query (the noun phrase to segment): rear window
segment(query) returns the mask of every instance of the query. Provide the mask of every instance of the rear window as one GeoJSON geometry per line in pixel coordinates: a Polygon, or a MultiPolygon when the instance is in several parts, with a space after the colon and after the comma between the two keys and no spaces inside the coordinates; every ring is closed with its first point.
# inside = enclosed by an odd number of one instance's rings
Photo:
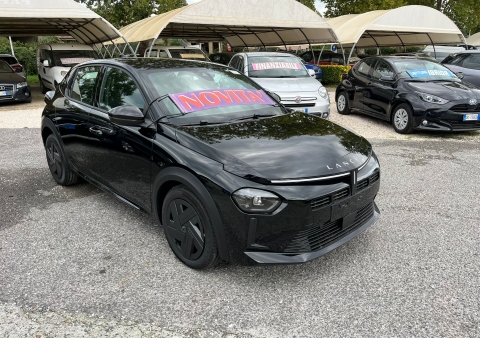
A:
{"type": "Polygon", "coordinates": [[[72,50],[65,51],[59,50],[52,51],[53,55],[53,62],[54,66],[72,67],[83,62],[90,61],[96,59],[98,59],[98,55],[92,49],[91,51],[87,50],[78,51],[72,50]]]}
{"type": "Polygon", "coordinates": [[[170,49],[169,51],[172,57],[173,58],[182,59],[201,60],[205,60],[206,58],[204,53],[199,49],[170,49]]]}
{"type": "Polygon", "coordinates": [[[16,58],[10,56],[6,57],[8,56],[2,56],[1,58],[0,56],[0,60],[4,61],[11,65],[14,64],[18,63],[18,60],[17,62],[16,58]]]}

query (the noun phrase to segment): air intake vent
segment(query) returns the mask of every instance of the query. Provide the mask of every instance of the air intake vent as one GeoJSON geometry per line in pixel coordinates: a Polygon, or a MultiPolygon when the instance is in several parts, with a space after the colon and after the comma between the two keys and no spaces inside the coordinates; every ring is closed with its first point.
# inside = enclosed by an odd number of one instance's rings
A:
{"type": "Polygon", "coordinates": [[[318,198],[311,201],[311,207],[313,211],[315,211],[326,205],[328,205],[330,202],[330,197],[328,194],[327,196],[323,196],[318,198]]]}
{"type": "Polygon", "coordinates": [[[344,198],[349,196],[349,188],[347,187],[333,194],[332,197],[333,202],[344,198]]]}

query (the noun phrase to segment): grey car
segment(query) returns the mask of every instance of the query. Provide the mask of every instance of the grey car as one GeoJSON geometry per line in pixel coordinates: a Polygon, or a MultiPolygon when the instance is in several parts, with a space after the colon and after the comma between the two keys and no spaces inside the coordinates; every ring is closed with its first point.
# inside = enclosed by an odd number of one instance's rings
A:
{"type": "Polygon", "coordinates": [[[237,53],[230,61],[229,66],[235,69],[251,78],[261,86],[267,90],[278,95],[282,104],[289,108],[302,111],[306,113],[313,114],[324,118],[328,118],[330,113],[330,102],[328,92],[319,81],[315,79],[315,72],[312,70],[307,70],[302,61],[294,55],[285,53],[265,52],[249,52],[245,53],[237,53]]]}
{"type": "Polygon", "coordinates": [[[463,77],[463,81],[470,83],[480,88],[480,50],[465,50],[465,51],[449,55],[442,63],[452,71],[463,77]]]}

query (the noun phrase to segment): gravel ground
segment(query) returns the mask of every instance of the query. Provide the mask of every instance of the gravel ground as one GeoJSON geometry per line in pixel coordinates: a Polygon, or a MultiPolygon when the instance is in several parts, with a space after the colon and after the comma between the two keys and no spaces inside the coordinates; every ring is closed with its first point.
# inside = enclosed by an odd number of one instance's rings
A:
{"type": "MultiPolygon", "coordinates": [[[[480,135],[419,135],[423,138],[393,139],[371,130],[368,124],[376,122],[362,116],[341,117],[343,123],[356,122],[349,128],[366,130],[382,165],[381,190],[376,200],[382,213],[381,219],[365,233],[329,254],[307,264],[288,266],[262,266],[248,267],[226,264],[212,270],[200,272],[187,269],[171,253],[162,231],[151,219],[86,183],[70,187],[58,187],[49,175],[38,129],[8,129],[0,123],[0,318],[0,337],[296,337],[476,337],[480,336],[480,229],[480,217],[478,173],[480,166],[480,135]]],[[[332,121],[340,116],[332,111],[332,121]]]]}

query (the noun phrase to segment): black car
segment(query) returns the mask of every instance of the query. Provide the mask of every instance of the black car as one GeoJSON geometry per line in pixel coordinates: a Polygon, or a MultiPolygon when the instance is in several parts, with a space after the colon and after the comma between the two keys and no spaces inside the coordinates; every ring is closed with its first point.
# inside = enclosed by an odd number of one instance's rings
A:
{"type": "Polygon", "coordinates": [[[30,102],[32,101],[30,87],[26,79],[22,76],[16,73],[8,63],[0,60],[0,102],[20,102],[18,101],[30,102]]]}
{"type": "Polygon", "coordinates": [[[352,111],[359,112],[391,122],[395,130],[399,133],[407,134],[415,130],[452,131],[480,130],[480,90],[474,86],[463,81],[447,68],[435,61],[414,57],[372,57],[364,59],[358,63],[345,75],[336,90],[336,97],[337,109],[340,114],[348,114],[352,111]]]}
{"type": "Polygon", "coordinates": [[[290,113],[253,81],[236,71],[214,63],[168,59],[145,59],[92,60],[72,68],[55,92],[46,93],[41,132],[51,173],[59,185],[72,185],[81,177],[105,190],[132,207],[152,215],[163,227],[168,242],[176,256],[189,267],[199,269],[214,265],[218,260],[266,263],[301,263],[325,254],[356,236],[372,225],[380,215],[374,201],[379,189],[380,171],[377,157],[366,140],[329,121],[303,113],[290,113]]]}
{"type": "Polygon", "coordinates": [[[237,53],[235,52],[223,52],[219,53],[210,54],[209,58],[212,62],[219,63],[224,65],[228,65],[233,56],[237,53]]]}
{"type": "Polygon", "coordinates": [[[331,65],[331,64],[342,65],[344,64],[344,59],[343,54],[325,50],[323,51],[317,50],[312,51],[306,51],[299,55],[304,61],[310,64],[331,65]]]}
{"type": "Polygon", "coordinates": [[[453,54],[450,55],[443,60],[442,63],[453,72],[463,76],[462,80],[472,84],[479,88],[480,88],[480,50],[466,50],[466,51],[453,54]]]}

